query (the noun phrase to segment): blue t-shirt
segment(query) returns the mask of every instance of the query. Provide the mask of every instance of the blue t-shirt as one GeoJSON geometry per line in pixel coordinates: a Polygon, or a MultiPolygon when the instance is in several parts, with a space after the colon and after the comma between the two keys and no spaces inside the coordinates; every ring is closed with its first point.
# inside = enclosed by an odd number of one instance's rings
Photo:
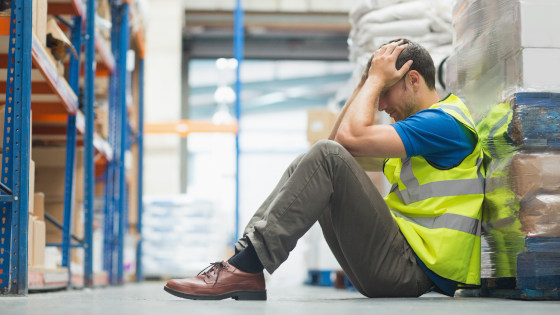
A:
{"type": "Polygon", "coordinates": [[[473,151],[476,144],[476,138],[473,133],[448,114],[441,109],[426,109],[418,112],[401,121],[392,124],[399,135],[403,143],[408,157],[417,156],[422,156],[429,162],[440,168],[451,168],[461,163],[463,159],[473,151]]]}
{"type": "MultiPolygon", "coordinates": [[[[476,136],[466,127],[461,124],[451,116],[439,108],[437,109],[426,109],[410,116],[404,120],[392,124],[399,135],[403,143],[408,157],[417,156],[422,156],[436,168],[448,169],[460,164],[465,157],[472,153],[476,145],[476,136]]],[[[449,296],[453,296],[458,283],[454,281],[440,276],[432,271],[417,257],[416,258],[421,267],[436,286],[436,291],[449,296]]]]}

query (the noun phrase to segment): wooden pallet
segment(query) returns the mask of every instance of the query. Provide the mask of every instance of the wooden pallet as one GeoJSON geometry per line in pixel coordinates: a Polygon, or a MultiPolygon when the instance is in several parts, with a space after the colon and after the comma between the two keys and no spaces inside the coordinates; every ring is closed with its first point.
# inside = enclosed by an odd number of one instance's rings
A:
{"type": "MultiPolygon", "coordinates": [[[[519,279],[510,277],[506,278],[487,278],[481,279],[481,284],[480,288],[472,289],[461,289],[456,291],[455,297],[486,297],[501,298],[525,300],[560,300],[560,288],[548,289],[534,289],[519,287],[519,279]]],[[[535,282],[534,278],[532,281],[535,282]]]]}
{"type": "Polygon", "coordinates": [[[49,291],[65,289],[68,283],[68,269],[66,268],[47,269],[45,268],[29,267],[28,272],[28,290],[31,292],[49,291]]]}

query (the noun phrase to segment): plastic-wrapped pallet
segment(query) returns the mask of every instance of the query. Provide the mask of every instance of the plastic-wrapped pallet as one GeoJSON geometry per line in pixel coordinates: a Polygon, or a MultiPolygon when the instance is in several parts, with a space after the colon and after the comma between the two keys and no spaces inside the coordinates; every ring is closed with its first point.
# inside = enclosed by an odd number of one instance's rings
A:
{"type": "MultiPolygon", "coordinates": [[[[339,103],[350,95],[354,87],[358,82],[362,72],[373,52],[387,42],[396,38],[406,38],[424,46],[431,54],[436,67],[452,52],[451,12],[453,0],[360,0],[351,10],[349,17],[352,28],[349,37],[349,58],[356,66],[352,78],[345,88],[343,93],[339,93],[339,103]]],[[[442,91],[441,85],[437,84],[438,89],[442,91]]]]}
{"type": "Polygon", "coordinates": [[[457,2],[453,16],[454,38],[453,45],[455,53],[454,60],[450,66],[447,85],[457,94],[472,102],[476,102],[482,113],[486,112],[498,100],[502,100],[518,91],[537,91],[560,92],[560,86],[554,74],[560,71],[560,63],[550,61],[560,59],[560,33],[552,31],[560,28],[560,21],[555,17],[560,9],[560,2],[552,0],[534,0],[530,1],[510,0],[467,0],[457,2]]]}
{"type": "Polygon", "coordinates": [[[553,76],[560,68],[554,61],[560,57],[560,36],[551,30],[559,29],[560,25],[555,16],[560,10],[560,2],[552,0],[457,0],[453,13],[454,39],[454,52],[447,62],[446,82],[451,91],[463,98],[473,114],[487,156],[485,160],[486,176],[485,199],[483,213],[483,237],[488,246],[483,247],[482,276],[487,277],[516,277],[517,289],[548,290],[560,287],[560,265],[553,260],[560,256],[560,228],[560,170],[555,167],[560,159],[560,90],[560,82],[553,76]]]}
{"type": "Polygon", "coordinates": [[[143,260],[144,272],[147,277],[178,276],[183,276],[195,274],[202,268],[217,259],[225,259],[227,255],[227,249],[232,247],[227,243],[231,241],[231,236],[227,231],[233,229],[233,223],[224,218],[212,201],[193,198],[189,196],[180,195],[178,196],[152,197],[144,199],[143,236],[143,260]]]}

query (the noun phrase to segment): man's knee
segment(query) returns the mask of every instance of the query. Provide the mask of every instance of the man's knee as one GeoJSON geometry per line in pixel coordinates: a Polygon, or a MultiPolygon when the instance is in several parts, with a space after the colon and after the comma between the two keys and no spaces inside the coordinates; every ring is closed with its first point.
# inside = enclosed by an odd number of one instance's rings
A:
{"type": "Polygon", "coordinates": [[[346,149],[341,145],[337,142],[332,140],[322,139],[317,142],[311,147],[309,152],[318,151],[324,152],[327,153],[337,153],[341,151],[346,151],[346,149]]]}

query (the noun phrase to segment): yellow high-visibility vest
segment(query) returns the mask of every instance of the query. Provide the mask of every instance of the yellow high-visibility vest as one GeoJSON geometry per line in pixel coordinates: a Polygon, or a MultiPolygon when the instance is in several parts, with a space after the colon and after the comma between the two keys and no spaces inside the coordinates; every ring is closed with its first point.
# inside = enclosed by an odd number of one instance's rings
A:
{"type": "Polygon", "coordinates": [[[467,128],[476,136],[477,144],[474,150],[457,165],[450,168],[442,168],[434,165],[421,156],[400,159],[396,158],[386,159],[384,166],[384,173],[389,181],[393,185],[390,192],[385,199],[401,231],[416,254],[430,270],[445,278],[466,284],[480,284],[481,230],[481,208],[484,197],[484,180],[483,153],[473,120],[465,104],[455,95],[450,94],[447,98],[431,106],[431,109],[440,108],[467,128]]]}

